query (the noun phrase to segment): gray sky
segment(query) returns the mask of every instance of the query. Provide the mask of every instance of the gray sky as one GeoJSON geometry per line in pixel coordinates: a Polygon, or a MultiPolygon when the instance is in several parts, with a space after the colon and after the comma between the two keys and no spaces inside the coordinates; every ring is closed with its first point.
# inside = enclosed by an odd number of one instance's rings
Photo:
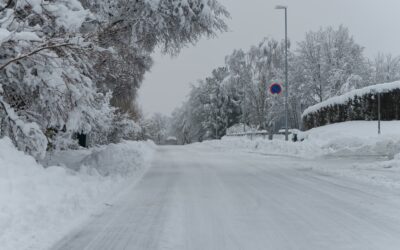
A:
{"type": "Polygon", "coordinates": [[[288,0],[284,1],[266,0],[219,0],[231,12],[231,18],[228,22],[230,31],[214,39],[203,39],[196,45],[184,49],[178,57],[171,58],[157,53],[154,57],[155,63],[152,71],[147,74],[139,95],[139,102],[146,114],[157,112],[169,114],[185,100],[190,90],[190,84],[207,77],[214,68],[224,65],[224,58],[234,50],[241,48],[247,50],[250,46],[255,45],[261,41],[263,37],[270,36],[278,40],[284,38],[284,19],[283,11],[273,9],[278,4],[288,5],[289,38],[295,43],[303,39],[306,32],[330,25],[337,26],[341,24],[349,28],[356,42],[365,47],[366,56],[372,57],[379,52],[400,55],[400,0],[288,0]]]}

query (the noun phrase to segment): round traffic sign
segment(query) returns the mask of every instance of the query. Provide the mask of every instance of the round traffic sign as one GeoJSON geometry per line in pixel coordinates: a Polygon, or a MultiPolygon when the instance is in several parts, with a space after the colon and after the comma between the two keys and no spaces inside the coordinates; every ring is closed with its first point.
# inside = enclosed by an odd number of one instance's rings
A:
{"type": "Polygon", "coordinates": [[[277,83],[273,83],[270,87],[270,90],[271,94],[278,94],[278,95],[282,93],[282,88],[281,84],[277,83]]]}

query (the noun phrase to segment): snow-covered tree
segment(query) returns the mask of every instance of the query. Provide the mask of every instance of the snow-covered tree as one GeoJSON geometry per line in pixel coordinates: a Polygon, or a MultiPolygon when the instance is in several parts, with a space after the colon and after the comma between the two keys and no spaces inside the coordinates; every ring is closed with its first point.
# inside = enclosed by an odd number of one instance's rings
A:
{"type": "Polygon", "coordinates": [[[250,107],[250,119],[251,123],[261,129],[266,129],[269,123],[273,123],[282,116],[280,114],[283,107],[283,96],[274,96],[269,93],[269,86],[274,82],[279,82],[284,84],[284,44],[280,43],[273,39],[266,39],[257,46],[253,46],[248,53],[248,67],[250,71],[251,79],[246,89],[246,95],[247,97],[245,101],[250,107]]]}
{"type": "Polygon", "coordinates": [[[373,84],[382,83],[392,82],[395,81],[400,80],[400,57],[398,56],[394,56],[390,54],[385,55],[381,53],[379,53],[373,60],[369,62],[370,66],[371,77],[371,81],[373,84]]]}
{"type": "Polygon", "coordinates": [[[313,92],[312,96],[316,102],[321,102],[330,97],[340,94],[343,86],[352,82],[350,78],[355,79],[357,75],[361,77],[365,71],[365,59],[363,55],[363,48],[359,45],[355,43],[347,28],[341,26],[336,30],[331,27],[314,32],[308,32],[304,40],[298,44],[299,47],[297,52],[298,60],[297,59],[299,69],[303,75],[305,83],[307,83],[309,91],[313,92]]]}
{"type": "Polygon", "coordinates": [[[154,113],[150,118],[146,119],[143,121],[143,125],[144,133],[146,134],[148,138],[152,139],[155,143],[160,144],[164,143],[167,138],[168,132],[168,128],[169,118],[166,116],[159,113],[154,113]]]}
{"type": "MultiPolygon", "coordinates": [[[[260,129],[264,129],[272,123],[278,120],[281,116],[283,97],[272,96],[268,92],[268,88],[273,81],[282,81],[283,75],[284,44],[271,39],[266,39],[257,46],[253,46],[249,51],[245,52],[241,50],[234,51],[231,55],[226,58],[226,67],[220,67],[212,71],[211,76],[199,81],[198,85],[193,87],[188,100],[177,114],[185,118],[173,119],[173,121],[184,122],[186,130],[177,129],[177,133],[186,133],[185,135],[177,136],[182,138],[188,135],[191,141],[197,141],[205,139],[218,139],[225,135],[228,128],[235,124],[240,123],[251,125],[260,129]]],[[[183,126],[175,125],[178,128],[183,126]]]]}
{"type": "Polygon", "coordinates": [[[79,1],[45,1],[19,0],[5,6],[0,13],[1,54],[0,65],[0,80],[2,87],[0,98],[4,110],[8,109],[0,118],[6,129],[1,129],[1,136],[10,136],[18,147],[40,158],[44,153],[47,143],[42,143],[26,148],[39,138],[46,138],[50,145],[58,141],[55,137],[76,132],[89,133],[94,126],[109,127],[107,116],[110,109],[107,103],[107,95],[96,92],[95,84],[90,77],[91,73],[91,63],[89,59],[93,49],[79,31],[82,24],[90,19],[90,13],[83,8],[79,1]],[[31,129],[26,129],[26,124],[36,124],[35,132],[31,129]]]}
{"type": "Polygon", "coordinates": [[[200,120],[200,123],[196,123],[196,121],[192,115],[192,109],[189,102],[185,102],[182,106],[176,109],[172,114],[169,127],[170,127],[170,134],[175,135],[178,140],[179,144],[188,144],[197,141],[202,141],[202,135],[204,135],[204,131],[200,120]]]}
{"type": "Polygon", "coordinates": [[[204,1],[200,0],[156,0],[117,0],[100,2],[96,0],[82,0],[83,4],[93,11],[96,15],[97,19],[98,41],[104,48],[113,47],[112,52],[104,53],[98,58],[96,66],[99,86],[105,91],[111,90],[113,94],[112,104],[136,117],[137,109],[134,102],[137,92],[146,73],[152,65],[151,54],[158,45],[165,52],[175,54],[188,44],[194,44],[204,35],[211,37],[215,36],[217,32],[228,29],[223,19],[228,16],[228,12],[215,0],[204,1]]]}
{"type": "Polygon", "coordinates": [[[215,0],[172,1],[128,0],[111,1],[71,0],[2,0],[0,4],[0,81],[0,136],[10,136],[18,147],[40,158],[48,145],[57,148],[67,147],[74,133],[92,134],[92,143],[103,143],[114,142],[122,138],[134,138],[138,131],[138,127],[132,119],[137,119],[140,112],[135,104],[136,94],[145,73],[151,68],[151,54],[157,46],[161,46],[165,52],[177,53],[186,44],[196,42],[203,35],[211,37],[220,31],[227,30],[224,20],[228,15],[227,11],[215,0]]]}

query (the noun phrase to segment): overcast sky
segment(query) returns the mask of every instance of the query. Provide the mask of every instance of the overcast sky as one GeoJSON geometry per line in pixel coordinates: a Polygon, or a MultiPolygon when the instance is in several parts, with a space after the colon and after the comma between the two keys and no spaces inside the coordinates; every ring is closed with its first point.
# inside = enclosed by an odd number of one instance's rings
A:
{"type": "Polygon", "coordinates": [[[207,77],[214,68],[224,65],[224,58],[234,50],[241,48],[247,50],[250,46],[255,45],[261,41],[263,37],[270,36],[278,40],[284,39],[284,18],[283,11],[273,9],[278,4],[288,5],[289,38],[295,43],[303,39],[306,32],[330,25],[337,27],[341,24],[349,28],[356,42],[364,47],[367,56],[371,57],[380,52],[400,55],[400,0],[288,0],[284,1],[266,0],[219,0],[224,4],[231,14],[231,18],[228,22],[230,31],[210,40],[206,39],[201,40],[196,46],[191,46],[183,50],[178,57],[171,58],[157,53],[154,57],[155,63],[151,71],[147,74],[139,95],[139,102],[146,114],[157,112],[169,114],[185,100],[190,90],[190,84],[195,84],[197,80],[207,77]]]}

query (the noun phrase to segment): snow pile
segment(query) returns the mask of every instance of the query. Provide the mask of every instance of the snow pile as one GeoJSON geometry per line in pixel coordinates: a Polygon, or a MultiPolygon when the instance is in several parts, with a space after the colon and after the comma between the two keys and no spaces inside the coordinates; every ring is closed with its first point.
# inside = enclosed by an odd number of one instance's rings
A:
{"type": "Polygon", "coordinates": [[[260,138],[253,139],[242,137],[225,137],[220,141],[216,141],[206,142],[206,144],[225,150],[243,150],[268,154],[274,154],[294,156],[305,158],[315,158],[329,155],[334,156],[383,156],[391,158],[400,152],[400,121],[382,122],[382,135],[377,135],[377,122],[363,121],[351,121],[329,125],[312,129],[306,132],[303,132],[298,135],[299,142],[288,142],[280,140],[271,140],[260,138]]]}
{"type": "Polygon", "coordinates": [[[204,142],[204,144],[214,147],[224,151],[229,150],[236,151],[236,150],[249,152],[253,152],[272,155],[300,156],[306,158],[312,158],[318,155],[321,155],[325,152],[321,149],[310,143],[298,143],[286,142],[280,138],[271,141],[266,138],[258,137],[254,137],[252,140],[251,137],[230,137],[224,137],[219,141],[216,140],[204,142]]]}
{"type": "Polygon", "coordinates": [[[375,121],[350,121],[348,122],[338,123],[315,128],[300,134],[299,138],[304,140],[304,143],[311,143],[318,148],[322,149],[325,153],[340,156],[352,155],[385,156],[392,157],[400,152],[400,121],[385,121],[381,123],[382,134],[378,136],[378,123],[375,121]]]}
{"type": "Polygon", "coordinates": [[[112,144],[87,150],[60,152],[53,154],[46,164],[47,165],[58,165],[67,167],[81,172],[81,169],[85,169],[91,172],[94,171],[98,172],[101,176],[129,176],[133,174],[151,161],[153,152],[155,148],[155,144],[151,142],[146,143],[133,141],[125,141],[118,144],[112,144]],[[71,158],[76,160],[71,160],[71,158]]]}
{"type": "Polygon", "coordinates": [[[340,176],[372,184],[386,186],[392,188],[400,188],[400,121],[382,122],[382,135],[377,135],[377,122],[363,121],[352,121],[350,122],[338,123],[312,129],[298,134],[299,142],[286,142],[280,138],[270,141],[267,139],[258,138],[251,140],[250,137],[225,137],[219,141],[212,141],[204,142],[202,145],[214,147],[216,150],[227,151],[232,151],[236,154],[242,152],[276,156],[276,155],[302,158],[298,160],[307,162],[303,168],[321,172],[324,174],[340,176]]]}
{"type": "Polygon", "coordinates": [[[363,96],[369,94],[382,93],[386,93],[391,91],[395,89],[400,89],[400,81],[395,81],[397,82],[386,83],[374,85],[359,89],[353,90],[343,95],[334,97],[322,102],[308,108],[303,112],[302,117],[304,117],[312,113],[318,112],[320,109],[331,106],[344,104],[349,101],[353,99],[357,96],[363,96]]]}
{"type": "Polygon", "coordinates": [[[53,157],[53,161],[68,163],[68,159],[74,165],[79,166],[77,171],[64,167],[53,166],[45,168],[36,162],[34,158],[16,150],[8,138],[0,139],[0,248],[6,250],[22,249],[46,249],[68,232],[87,218],[95,211],[104,206],[105,199],[110,198],[128,184],[132,182],[132,178],[125,178],[126,173],[132,176],[134,172],[138,176],[137,170],[142,169],[149,164],[154,147],[153,143],[126,142],[116,145],[112,145],[86,151],[68,152],[64,158],[59,155],[53,157]],[[111,171],[115,166],[116,172],[111,171]]]}

